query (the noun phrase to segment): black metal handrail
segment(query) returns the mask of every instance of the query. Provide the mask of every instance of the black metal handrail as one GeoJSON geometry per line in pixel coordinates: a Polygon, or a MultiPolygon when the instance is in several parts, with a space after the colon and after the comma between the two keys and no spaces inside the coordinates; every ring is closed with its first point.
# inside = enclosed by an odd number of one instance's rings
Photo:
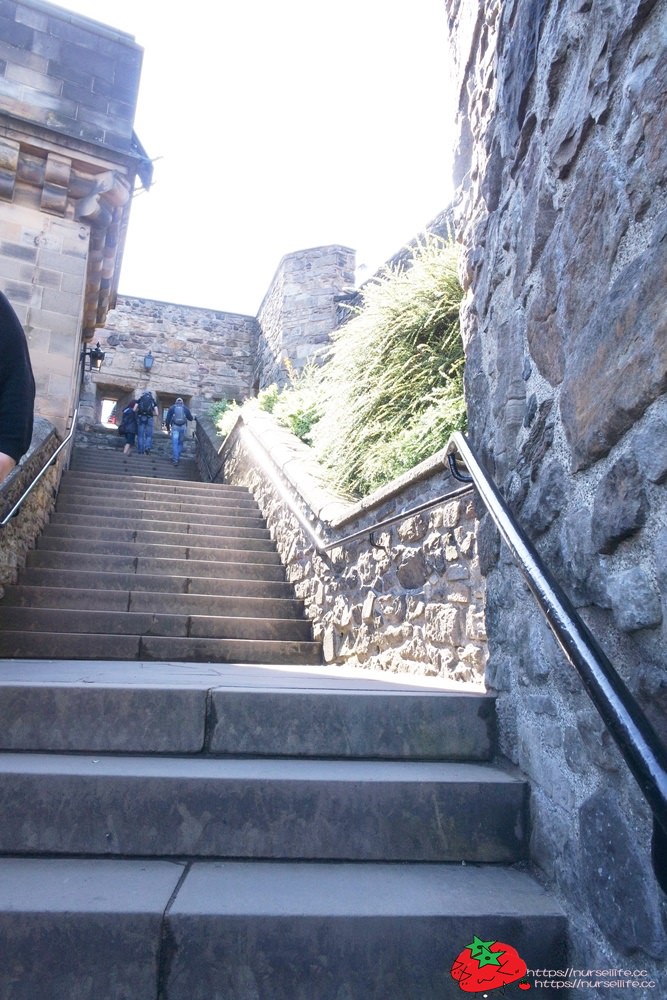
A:
{"type": "Polygon", "coordinates": [[[54,452],[45,463],[10,511],[5,516],[0,522],[0,527],[4,527],[8,523],[10,519],[16,515],[24,502],[46,472],[49,467],[51,467],[59,454],[66,446],[73,436],[76,430],[76,422],[78,411],[78,407],[74,412],[69,433],[54,452]]]}
{"type": "Polygon", "coordinates": [[[566,657],[579,674],[595,706],[638,784],[653,813],[653,868],[661,888],[667,892],[667,751],[633,695],[622,680],[562,589],[545,567],[536,550],[516,521],[505,502],[464,435],[457,431],[449,441],[449,461],[452,474],[461,481],[473,484],[515,560],[566,657]],[[460,454],[470,475],[463,475],[457,470],[455,451],[460,454]]]}

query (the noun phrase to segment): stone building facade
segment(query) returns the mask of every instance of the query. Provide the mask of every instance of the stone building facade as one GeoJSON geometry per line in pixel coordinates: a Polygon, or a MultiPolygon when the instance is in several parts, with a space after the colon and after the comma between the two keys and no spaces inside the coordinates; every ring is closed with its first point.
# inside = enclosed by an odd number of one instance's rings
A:
{"type": "Polygon", "coordinates": [[[37,412],[63,433],[78,401],[82,348],[93,341],[96,330],[115,303],[118,275],[135,181],[150,184],[151,166],[134,132],[133,123],[143,52],[130,36],[69,13],[42,0],[17,0],[0,4],[0,285],[14,306],[26,330],[37,386],[37,412]]]}
{"type": "MultiPolygon", "coordinates": [[[[457,232],[465,254],[463,324],[470,437],[519,520],[667,744],[667,497],[667,189],[667,4],[662,0],[504,0],[492,3],[445,0],[459,92],[457,232]]],[[[586,969],[628,967],[649,970],[656,986],[649,995],[667,995],[665,901],[651,868],[651,815],[611,738],[537,612],[511,559],[485,516],[480,526],[480,554],[487,579],[488,683],[498,691],[502,747],[532,782],[532,858],[564,901],[571,918],[571,964],[586,969]]],[[[618,990],[614,995],[639,997],[642,990],[618,990]]]]}

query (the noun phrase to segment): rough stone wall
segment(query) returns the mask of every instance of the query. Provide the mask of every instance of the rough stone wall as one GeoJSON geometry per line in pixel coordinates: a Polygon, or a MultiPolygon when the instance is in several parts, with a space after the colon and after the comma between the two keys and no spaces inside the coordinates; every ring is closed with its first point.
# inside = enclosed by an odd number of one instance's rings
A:
{"type": "Polygon", "coordinates": [[[342,246],[327,246],[299,251],[288,255],[282,259],[261,305],[257,317],[260,329],[255,383],[261,389],[275,382],[280,387],[287,383],[289,376],[285,361],[298,373],[311,359],[315,360],[327,345],[338,320],[337,303],[340,297],[345,298],[354,287],[355,252],[342,246]]]}
{"type": "Polygon", "coordinates": [[[367,537],[332,549],[327,557],[317,553],[312,541],[284,502],[287,494],[317,532],[331,542],[451,491],[456,485],[448,476],[443,452],[356,504],[347,503],[327,489],[310,449],[260,411],[239,421],[222,448],[225,481],[248,487],[257,499],[298,597],[302,599],[314,626],[314,636],[322,641],[326,663],[435,676],[482,686],[486,653],[483,586],[476,546],[476,519],[471,495],[449,501],[376,532],[371,542],[367,537]]]}
{"type": "MultiPolygon", "coordinates": [[[[667,398],[667,221],[665,189],[667,161],[667,6],[663,0],[502,0],[490,3],[446,0],[459,92],[457,229],[465,252],[463,326],[470,436],[521,522],[667,743],[667,691],[665,603],[667,596],[667,398]]],[[[571,919],[571,964],[584,968],[648,968],[657,987],[644,995],[667,995],[665,899],[655,882],[650,863],[650,813],[584,691],[539,618],[511,561],[484,517],[480,530],[480,552],[487,577],[488,683],[498,690],[502,749],[532,779],[532,857],[566,905],[571,919]]],[[[639,997],[641,990],[618,990],[615,995],[639,997]]]]}
{"type": "MultiPolygon", "coordinates": [[[[14,516],[4,526],[0,526],[0,597],[3,591],[3,585],[15,583],[20,569],[24,566],[27,552],[34,547],[34,542],[47,522],[53,510],[63,464],[62,458],[57,458],[55,466],[50,466],[14,516]]],[[[22,461],[0,485],[0,521],[8,514],[57,449],[60,439],[52,425],[42,418],[37,418],[30,451],[22,461]]]]}
{"type": "Polygon", "coordinates": [[[99,332],[99,341],[105,357],[101,372],[86,376],[87,388],[82,397],[82,418],[84,422],[100,421],[100,402],[103,396],[125,398],[150,389],[158,400],[169,404],[179,395],[188,401],[193,411],[202,413],[209,409],[213,401],[224,399],[242,400],[251,395],[258,331],[256,319],[248,316],[119,295],[116,308],[109,315],[105,329],[99,332]],[[150,350],[154,360],[153,368],[147,373],[143,360],[150,350]]]}

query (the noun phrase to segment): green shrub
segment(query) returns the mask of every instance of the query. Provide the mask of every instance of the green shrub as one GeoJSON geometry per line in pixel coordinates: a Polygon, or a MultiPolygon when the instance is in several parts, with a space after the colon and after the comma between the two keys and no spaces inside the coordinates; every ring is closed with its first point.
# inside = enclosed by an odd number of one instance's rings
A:
{"type": "Polygon", "coordinates": [[[459,327],[459,311],[462,292],[457,273],[458,253],[454,245],[432,236],[417,247],[410,267],[385,268],[363,288],[363,303],[357,314],[334,334],[331,356],[324,370],[320,394],[321,418],[312,429],[313,446],[330,471],[337,486],[351,495],[363,495],[413,466],[444,445],[452,431],[464,426],[463,375],[464,356],[459,327]]]}
{"type": "MultiPolygon", "coordinates": [[[[312,447],[338,491],[352,497],[362,496],[416,465],[443,446],[453,431],[465,427],[463,384],[464,355],[459,326],[459,313],[462,291],[457,275],[458,251],[453,244],[431,235],[415,249],[409,266],[386,267],[362,288],[362,303],[352,318],[335,332],[328,357],[322,366],[311,364],[297,374],[288,358],[284,361],[290,384],[281,390],[273,383],[244,406],[258,406],[312,447]]],[[[226,435],[241,409],[231,402],[223,408],[217,428],[226,435]]]]}

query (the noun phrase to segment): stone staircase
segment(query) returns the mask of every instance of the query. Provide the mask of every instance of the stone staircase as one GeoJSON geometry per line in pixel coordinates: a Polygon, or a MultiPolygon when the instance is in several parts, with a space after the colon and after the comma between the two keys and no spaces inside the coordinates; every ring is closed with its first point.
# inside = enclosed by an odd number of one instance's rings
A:
{"type": "Polygon", "coordinates": [[[311,628],[285,577],[278,555],[253,498],[242,488],[197,482],[194,461],[186,459],[175,469],[166,456],[123,454],[117,450],[82,449],[74,453],[72,468],[64,474],[54,514],[38,541],[16,586],[8,586],[0,605],[0,656],[133,660],[138,659],[220,662],[320,662],[320,646],[312,641],[311,628]]]}
{"type": "MultiPolygon", "coordinates": [[[[189,636],[110,629],[108,618],[70,633],[71,614],[190,619],[200,617],[304,624],[275,560],[257,562],[254,547],[233,558],[242,540],[267,543],[250,499],[240,491],[136,475],[119,484],[119,476],[83,468],[80,455],[64,482],[54,517],[23,580],[3,601],[0,672],[0,991],[1,1000],[437,1000],[462,996],[450,972],[453,960],[475,937],[511,944],[531,968],[564,968],[565,928],[563,913],[526,872],[528,788],[524,779],[497,761],[494,699],[486,693],[446,690],[441,681],[326,669],[316,663],[317,647],[305,638],[194,638],[189,636]],[[91,594],[125,596],[127,610],[109,611],[75,603],[91,594]],[[65,604],[28,606],[43,588],[67,595],[65,604]],[[186,547],[193,537],[208,539],[194,557],[161,551],[165,546],[186,547]],[[46,631],[21,629],[44,610],[46,631]],[[70,562],[52,564],[72,543],[78,545],[70,562]],[[261,617],[248,602],[269,602],[270,615],[261,617]],[[133,608],[139,596],[155,600],[151,611],[133,608]],[[238,512],[217,513],[224,497],[238,512]],[[277,617],[274,603],[289,605],[289,613],[277,617]],[[172,488],[176,500],[152,500],[172,488]],[[118,497],[133,496],[129,515],[118,497]],[[137,546],[128,569],[125,546],[137,546]],[[83,546],[81,517],[90,518],[83,546]]],[[[516,982],[505,995],[521,995],[516,982]]]]}

